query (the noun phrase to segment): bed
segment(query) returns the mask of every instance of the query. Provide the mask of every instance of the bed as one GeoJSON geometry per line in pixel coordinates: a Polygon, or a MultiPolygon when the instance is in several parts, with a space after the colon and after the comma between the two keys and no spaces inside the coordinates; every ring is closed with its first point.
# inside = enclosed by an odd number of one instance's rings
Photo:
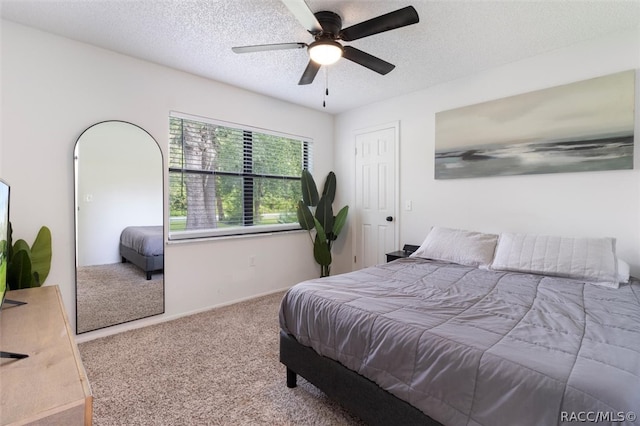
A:
{"type": "Polygon", "coordinates": [[[280,311],[280,361],[287,366],[287,386],[295,387],[297,374],[308,380],[369,424],[519,425],[562,424],[596,419],[606,424],[632,425],[640,409],[640,282],[623,274],[623,264],[615,255],[614,239],[577,239],[505,234],[493,235],[462,231],[461,239],[446,230],[428,241],[434,230],[411,257],[340,275],[306,281],[291,288],[283,298],[280,311]]]}
{"type": "Polygon", "coordinates": [[[146,274],[146,279],[150,280],[154,272],[162,271],[164,266],[164,255],[163,251],[164,245],[163,226],[130,226],[123,229],[120,238],[119,252],[123,263],[130,262],[142,269],[146,274]]]}

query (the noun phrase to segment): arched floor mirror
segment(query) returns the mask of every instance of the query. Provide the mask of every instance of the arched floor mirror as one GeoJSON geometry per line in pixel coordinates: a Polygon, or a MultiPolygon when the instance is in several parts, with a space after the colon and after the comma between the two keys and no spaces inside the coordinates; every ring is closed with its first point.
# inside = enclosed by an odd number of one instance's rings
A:
{"type": "Polygon", "coordinates": [[[124,121],[104,121],[91,126],[84,131],[77,140],[74,151],[76,234],[76,332],[78,334],[164,313],[164,259],[163,164],[162,153],[155,139],[141,127],[124,121]]]}

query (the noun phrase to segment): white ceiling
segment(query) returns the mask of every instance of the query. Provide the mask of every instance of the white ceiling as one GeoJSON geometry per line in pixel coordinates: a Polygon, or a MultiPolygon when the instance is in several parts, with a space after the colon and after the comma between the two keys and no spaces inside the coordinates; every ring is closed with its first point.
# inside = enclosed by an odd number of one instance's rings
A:
{"type": "Polygon", "coordinates": [[[640,0],[582,1],[569,0],[515,1],[347,0],[305,0],[313,12],[328,10],[338,13],[343,19],[343,28],[412,4],[421,18],[418,24],[346,43],[396,65],[385,77],[345,59],[328,68],[329,93],[326,108],[322,106],[326,74],[321,69],[312,85],[296,85],[309,59],[305,49],[239,54],[231,52],[232,46],[290,42],[312,42],[312,37],[279,0],[171,0],[83,0],[0,0],[2,18],[160,64],[330,113],[338,113],[363,105],[422,89],[483,70],[590,39],[640,26],[640,0]]]}

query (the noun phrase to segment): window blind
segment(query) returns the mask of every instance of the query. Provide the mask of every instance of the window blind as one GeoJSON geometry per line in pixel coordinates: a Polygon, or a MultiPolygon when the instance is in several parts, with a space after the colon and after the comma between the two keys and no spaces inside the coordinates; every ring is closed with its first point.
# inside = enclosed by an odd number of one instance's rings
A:
{"type": "Polygon", "coordinates": [[[182,115],[172,114],[169,118],[170,129],[169,133],[170,239],[194,238],[212,236],[267,232],[298,228],[296,205],[301,196],[300,177],[303,169],[312,169],[312,142],[307,139],[281,133],[182,115]]]}

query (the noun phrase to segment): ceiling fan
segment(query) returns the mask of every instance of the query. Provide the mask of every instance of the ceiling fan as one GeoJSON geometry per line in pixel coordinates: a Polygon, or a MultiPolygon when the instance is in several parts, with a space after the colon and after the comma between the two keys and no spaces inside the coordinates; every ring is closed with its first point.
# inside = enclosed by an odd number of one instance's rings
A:
{"type": "Polygon", "coordinates": [[[234,53],[246,53],[264,51],[307,48],[310,60],[298,84],[305,85],[312,83],[322,65],[329,65],[336,62],[343,57],[383,75],[388,73],[396,67],[392,64],[351,46],[343,46],[338,40],[351,41],[420,22],[416,9],[410,6],[376,17],[343,29],[341,17],[336,13],[328,11],[312,12],[307,5],[304,0],[281,0],[297,19],[316,40],[309,44],[302,42],[269,44],[232,47],[234,53]]]}

